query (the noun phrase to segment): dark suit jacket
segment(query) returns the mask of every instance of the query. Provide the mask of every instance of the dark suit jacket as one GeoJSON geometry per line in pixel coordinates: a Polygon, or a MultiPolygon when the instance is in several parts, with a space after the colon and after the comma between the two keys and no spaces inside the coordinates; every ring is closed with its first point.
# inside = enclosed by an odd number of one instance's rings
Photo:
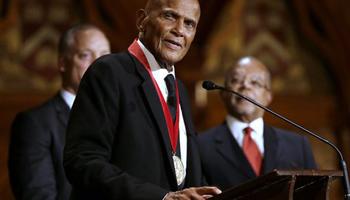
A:
{"type": "MultiPolygon", "coordinates": [[[[226,189],[256,177],[254,172],[244,154],[243,151],[236,141],[225,123],[219,126],[213,128],[198,136],[198,141],[202,162],[203,172],[209,185],[215,185],[222,189],[226,189]]],[[[264,148],[263,175],[275,169],[310,169],[317,168],[312,154],[311,148],[306,137],[280,129],[268,126],[264,123],[264,148]]]]}
{"type": "MultiPolygon", "coordinates": [[[[67,131],[67,137],[64,158],[64,164],[68,178],[73,186],[73,198],[78,199],[144,199],[161,200],[168,191],[176,191],[177,187],[168,132],[161,105],[151,79],[143,65],[129,53],[121,53],[108,55],[100,58],[88,69],[83,78],[72,110],[67,131]]],[[[188,136],[187,173],[185,187],[201,185],[202,175],[198,150],[195,143],[195,134],[191,119],[189,104],[186,92],[183,84],[179,82],[180,101],[188,136]]]]}
{"type": "Polygon", "coordinates": [[[59,94],[38,107],[18,114],[15,119],[12,126],[8,166],[11,186],[16,199],[44,200],[55,199],[65,200],[69,198],[71,187],[65,176],[63,166],[63,159],[64,135],[69,113],[69,108],[59,94]]]}

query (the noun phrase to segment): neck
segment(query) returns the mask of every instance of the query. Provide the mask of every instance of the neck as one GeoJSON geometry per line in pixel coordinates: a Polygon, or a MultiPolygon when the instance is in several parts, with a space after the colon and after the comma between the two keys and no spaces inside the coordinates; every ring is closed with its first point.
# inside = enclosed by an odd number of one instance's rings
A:
{"type": "Polygon", "coordinates": [[[64,85],[63,84],[62,89],[63,89],[75,95],[76,95],[77,91],[78,90],[73,88],[75,87],[64,85]]]}
{"type": "Polygon", "coordinates": [[[167,69],[168,72],[172,72],[173,70],[173,65],[172,65],[168,63],[160,61],[162,60],[157,59],[157,61],[160,67],[166,69],[167,69]]]}
{"type": "Polygon", "coordinates": [[[242,122],[250,124],[248,123],[250,123],[256,119],[260,117],[249,116],[245,115],[236,115],[231,113],[231,116],[235,117],[237,119],[242,122]]]}

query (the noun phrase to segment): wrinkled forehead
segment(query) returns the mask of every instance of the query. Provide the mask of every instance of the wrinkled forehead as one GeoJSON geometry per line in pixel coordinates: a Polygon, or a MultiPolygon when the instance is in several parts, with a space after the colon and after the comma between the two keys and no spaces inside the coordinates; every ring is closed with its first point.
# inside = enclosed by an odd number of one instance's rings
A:
{"type": "Polygon", "coordinates": [[[163,10],[173,10],[180,14],[189,18],[194,18],[192,19],[198,21],[200,16],[200,6],[198,0],[149,0],[147,4],[145,9],[149,12],[163,10]]]}
{"type": "Polygon", "coordinates": [[[261,79],[266,82],[268,83],[271,81],[270,74],[266,66],[259,61],[255,59],[254,59],[245,58],[240,60],[234,65],[229,69],[226,75],[226,79],[239,78],[243,78],[252,77],[261,79]]]}
{"type": "Polygon", "coordinates": [[[232,69],[233,74],[234,73],[238,73],[255,74],[260,74],[265,76],[266,75],[269,73],[268,70],[264,64],[258,60],[253,58],[248,58],[250,57],[246,58],[240,59],[232,69]]]}

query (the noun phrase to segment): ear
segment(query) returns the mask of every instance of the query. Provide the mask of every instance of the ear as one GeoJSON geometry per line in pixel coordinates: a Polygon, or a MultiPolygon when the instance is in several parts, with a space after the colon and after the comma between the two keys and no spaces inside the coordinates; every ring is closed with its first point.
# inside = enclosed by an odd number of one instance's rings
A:
{"type": "Polygon", "coordinates": [[[66,72],[65,62],[65,58],[62,56],[58,58],[58,64],[59,72],[61,73],[66,72]]]}
{"type": "Polygon", "coordinates": [[[147,17],[147,14],[145,10],[143,9],[141,9],[137,11],[136,16],[137,16],[136,23],[137,28],[140,33],[144,32],[144,24],[147,17]]]}
{"type": "Polygon", "coordinates": [[[269,91],[271,90],[267,91],[266,98],[266,105],[264,106],[269,106],[273,99],[273,95],[271,91],[269,91]]]}
{"type": "Polygon", "coordinates": [[[221,89],[219,93],[222,101],[225,102],[225,101],[227,97],[228,93],[222,90],[221,89]]]}

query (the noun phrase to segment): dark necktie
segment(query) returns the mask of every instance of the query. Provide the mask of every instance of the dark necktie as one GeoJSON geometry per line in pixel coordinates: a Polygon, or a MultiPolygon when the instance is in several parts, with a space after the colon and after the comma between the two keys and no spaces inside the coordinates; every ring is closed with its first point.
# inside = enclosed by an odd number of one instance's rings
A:
{"type": "Polygon", "coordinates": [[[257,176],[260,175],[262,160],[262,156],[259,150],[257,145],[251,137],[251,132],[252,134],[253,129],[249,127],[248,127],[243,130],[244,134],[243,143],[243,150],[247,159],[252,167],[254,171],[257,176]]]}
{"type": "MultiPolygon", "coordinates": [[[[175,80],[173,75],[172,74],[168,74],[164,79],[165,80],[168,91],[168,94],[167,103],[170,113],[172,117],[173,122],[175,125],[176,115],[177,104],[176,91],[175,80]]],[[[180,143],[179,139],[177,144],[176,151],[176,155],[179,157],[181,157],[180,152],[180,143]]]]}
{"type": "MultiPolygon", "coordinates": [[[[168,90],[167,104],[174,124],[175,124],[176,116],[177,103],[176,92],[176,88],[175,79],[173,75],[172,74],[168,74],[164,79],[168,90]]],[[[180,142],[179,138],[181,137],[178,137],[178,142],[176,146],[176,150],[175,154],[180,158],[181,158],[180,146],[180,142]]],[[[178,184],[178,189],[182,189],[184,186],[185,181],[183,181],[179,186],[178,184]]]]}
{"type": "Polygon", "coordinates": [[[173,120],[173,123],[175,123],[176,117],[177,101],[176,96],[176,92],[175,79],[173,75],[172,74],[168,74],[164,79],[168,90],[167,104],[171,115],[173,120]]]}

